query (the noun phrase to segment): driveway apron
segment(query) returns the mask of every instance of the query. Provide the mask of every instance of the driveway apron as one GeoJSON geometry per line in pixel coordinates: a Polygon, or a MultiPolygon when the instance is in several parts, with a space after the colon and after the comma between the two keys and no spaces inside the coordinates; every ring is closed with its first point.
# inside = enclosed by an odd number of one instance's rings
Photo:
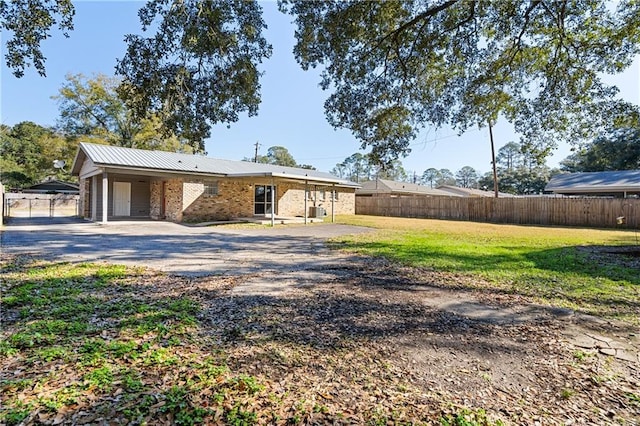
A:
{"type": "Polygon", "coordinates": [[[55,260],[76,261],[103,261],[120,264],[151,267],[168,273],[180,275],[241,275],[262,272],[286,273],[308,269],[318,270],[327,265],[343,261],[347,256],[328,250],[325,243],[328,238],[348,234],[370,232],[367,228],[333,224],[301,226],[277,226],[273,228],[238,229],[187,226],[168,222],[148,221],[113,222],[103,225],[75,219],[55,220],[23,220],[15,218],[9,220],[0,233],[2,253],[28,253],[55,260]]]}

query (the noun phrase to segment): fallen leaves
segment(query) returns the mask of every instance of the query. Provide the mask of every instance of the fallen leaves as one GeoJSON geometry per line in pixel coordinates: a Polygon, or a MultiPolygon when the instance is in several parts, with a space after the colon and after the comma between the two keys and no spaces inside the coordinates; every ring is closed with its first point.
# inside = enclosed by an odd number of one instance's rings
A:
{"type": "MultiPolygon", "coordinates": [[[[602,423],[637,421],[640,415],[638,370],[597,355],[576,359],[561,333],[566,324],[558,320],[502,324],[476,320],[439,309],[429,302],[430,290],[424,283],[429,277],[414,282],[404,268],[364,260],[341,269],[334,279],[291,289],[279,295],[244,296],[229,291],[245,277],[180,278],[142,270],[98,282],[90,267],[84,267],[86,275],[75,269],[72,285],[83,288],[83,300],[99,300],[88,317],[91,327],[72,336],[59,335],[44,360],[44,348],[22,347],[6,351],[1,360],[2,420],[19,419],[25,424],[171,423],[304,424],[430,424],[460,415],[519,424],[602,423]]],[[[31,317],[42,313],[26,311],[20,317],[20,305],[1,312],[12,320],[2,329],[4,339],[28,329],[31,317]]],[[[12,280],[7,292],[17,290],[31,264],[17,262],[2,272],[12,280]]],[[[516,302],[501,294],[499,301],[509,306],[516,302]]],[[[69,303],[64,297],[50,303],[69,303]]],[[[49,287],[55,289],[56,281],[49,279],[49,287]]]]}

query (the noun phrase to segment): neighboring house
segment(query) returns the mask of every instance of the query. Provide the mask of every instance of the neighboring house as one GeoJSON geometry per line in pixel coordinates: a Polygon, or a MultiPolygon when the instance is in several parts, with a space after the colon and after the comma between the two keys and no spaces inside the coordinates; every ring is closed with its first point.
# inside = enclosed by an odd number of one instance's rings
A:
{"type": "Polygon", "coordinates": [[[355,190],[359,185],[327,173],[312,170],[265,164],[217,159],[194,155],[81,143],[72,166],[72,174],[80,177],[80,211],[82,216],[96,221],[107,222],[109,218],[139,217],[178,222],[226,220],[258,216],[307,217],[310,213],[323,212],[341,214],[355,214],[355,190]]]}
{"type": "Polygon", "coordinates": [[[20,191],[26,193],[51,194],[62,194],[79,195],[79,186],[76,184],[61,181],[57,180],[49,180],[31,186],[20,191]]]}
{"type": "Polygon", "coordinates": [[[408,195],[431,196],[462,196],[455,194],[412,183],[399,182],[381,179],[377,179],[375,180],[362,183],[360,188],[356,190],[356,196],[390,195],[408,195]]]}
{"type": "Polygon", "coordinates": [[[628,170],[624,171],[614,171],[569,173],[553,176],[545,188],[545,191],[552,192],[556,194],[590,196],[602,196],[626,198],[632,196],[636,197],[640,196],[640,170],[628,170]]]}
{"type": "MultiPolygon", "coordinates": [[[[492,191],[488,191],[470,188],[465,188],[448,185],[439,185],[437,189],[450,194],[465,197],[495,197],[495,193],[492,191]]],[[[499,198],[509,198],[516,197],[512,194],[500,192],[498,194],[499,198]]]]}

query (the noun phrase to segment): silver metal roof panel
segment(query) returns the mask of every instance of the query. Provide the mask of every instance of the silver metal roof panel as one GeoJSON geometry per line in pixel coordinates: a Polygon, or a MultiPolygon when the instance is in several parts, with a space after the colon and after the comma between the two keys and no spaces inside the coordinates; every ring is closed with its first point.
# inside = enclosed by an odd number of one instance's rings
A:
{"type": "MultiPolygon", "coordinates": [[[[360,187],[356,183],[339,178],[329,173],[299,168],[257,163],[210,158],[205,156],[159,151],[155,151],[86,143],[80,143],[79,147],[96,165],[104,167],[118,167],[197,174],[220,175],[231,177],[269,176],[334,184],[351,187],[360,187]]],[[[72,170],[77,171],[81,165],[76,164],[81,156],[77,154],[72,170]]]]}

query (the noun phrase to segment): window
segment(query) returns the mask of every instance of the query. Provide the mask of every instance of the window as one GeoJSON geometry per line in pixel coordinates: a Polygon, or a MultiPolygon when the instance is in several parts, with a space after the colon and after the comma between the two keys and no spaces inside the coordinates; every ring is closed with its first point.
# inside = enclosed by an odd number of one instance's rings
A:
{"type": "Polygon", "coordinates": [[[339,192],[335,190],[333,191],[334,195],[334,200],[337,201],[338,201],[338,196],[339,192]]]}
{"type": "Polygon", "coordinates": [[[326,193],[324,189],[320,189],[322,190],[319,190],[319,200],[321,201],[325,201],[326,197],[326,193]]]}
{"type": "Polygon", "coordinates": [[[203,194],[209,196],[217,196],[218,194],[218,184],[217,180],[212,182],[205,182],[204,185],[204,190],[203,194]]]}

